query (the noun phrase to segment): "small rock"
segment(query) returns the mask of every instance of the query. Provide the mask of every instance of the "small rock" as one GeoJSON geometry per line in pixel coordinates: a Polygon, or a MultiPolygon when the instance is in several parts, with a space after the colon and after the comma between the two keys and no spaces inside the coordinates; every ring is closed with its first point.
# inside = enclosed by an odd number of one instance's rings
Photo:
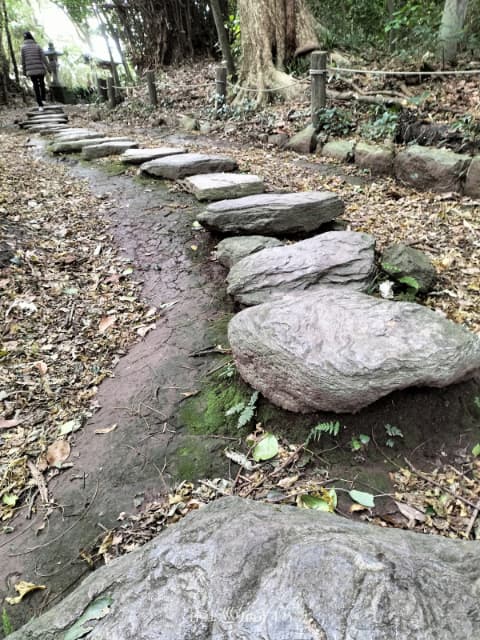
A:
{"type": "Polygon", "coordinates": [[[236,263],[245,257],[267,248],[282,246],[284,243],[275,238],[264,236],[253,236],[240,236],[223,239],[216,247],[216,258],[221,264],[229,269],[236,263]]]}
{"type": "Polygon", "coordinates": [[[317,139],[316,128],[312,125],[310,125],[295,135],[286,143],[285,148],[292,151],[302,154],[307,154],[312,153],[316,150],[317,139]]]}
{"type": "Polygon", "coordinates": [[[388,175],[393,173],[393,165],[394,155],[393,148],[385,145],[372,144],[368,144],[364,142],[358,142],[355,147],[355,163],[359,168],[368,169],[374,174],[381,175],[386,174],[388,175]]]}
{"type": "Polygon", "coordinates": [[[466,195],[473,198],[480,198],[480,155],[476,155],[472,160],[467,173],[466,178],[465,186],[464,190],[466,195]]]}
{"type": "Polygon", "coordinates": [[[382,269],[397,281],[406,277],[413,278],[418,284],[418,291],[422,293],[428,292],[431,288],[436,276],[435,269],[431,261],[426,254],[414,248],[404,244],[400,243],[391,246],[384,251],[381,262],[382,269]]]}
{"type": "Polygon", "coordinates": [[[446,149],[429,148],[418,145],[413,145],[398,153],[395,159],[395,172],[398,180],[419,190],[429,190],[439,192],[461,192],[464,178],[471,160],[468,156],[458,154],[446,149]]]}
{"type": "Polygon", "coordinates": [[[324,144],[321,150],[321,155],[327,157],[343,162],[351,162],[354,160],[355,150],[355,141],[351,140],[334,140],[336,141],[331,141],[324,144]]]}

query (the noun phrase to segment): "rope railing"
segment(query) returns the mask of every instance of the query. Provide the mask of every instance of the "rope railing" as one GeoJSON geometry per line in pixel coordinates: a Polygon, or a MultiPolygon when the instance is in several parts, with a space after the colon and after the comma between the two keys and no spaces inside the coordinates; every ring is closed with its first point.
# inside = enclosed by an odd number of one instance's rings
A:
{"type": "MultiPolygon", "coordinates": [[[[328,78],[338,74],[382,76],[399,76],[403,77],[422,76],[474,76],[480,74],[480,69],[459,70],[423,71],[405,71],[385,69],[364,69],[327,65],[327,52],[315,51],[311,55],[311,68],[309,72],[310,78],[293,78],[288,82],[278,86],[265,88],[261,87],[242,86],[228,81],[226,66],[217,66],[215,80],[196,84],[174,84],[155,79],[154,70],[147,70],[140,77],[146,80],[149,94],[150,104],[154,106],[158,105],[157,89],[164,92],[174,89],[199,89],[210,88],[215,98],[217,112],[227,103],[227,89],[231,88],[244,93],[267,94],[280,92],[295,86],[308,85],[311,89],[311,117],[314,125],[320,110],[326,106],[328,78]]],[[[142,83],[133,85],[119,86],[113,83],[113,77],[102,81],[103,85],[99,82],[98,90],[101,97],[113,108],[117,102],[117,95],[119,91],[140,89],[146,85],[142,83]]]]}
{"type": "Polygon", "coordinates": [[[331,72],[339,72],[352,74],[365,75],[396,76],[418,76],[420,75],[425,76],[468,75],[473,75],[480,74],[480,69],[471,70],[443,71],[403,71],[381,70],[355,69],[332,66],[327,66],[326,69],[331,72]]]}

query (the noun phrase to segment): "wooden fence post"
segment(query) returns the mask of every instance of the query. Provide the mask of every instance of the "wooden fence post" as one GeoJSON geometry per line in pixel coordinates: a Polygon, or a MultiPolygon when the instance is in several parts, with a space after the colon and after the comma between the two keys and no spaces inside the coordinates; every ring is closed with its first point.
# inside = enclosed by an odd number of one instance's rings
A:
{"type": "Polygon", "coordinates": [[[97,89],[98,97],[99,101],[104,102],[108,99],[107,90],[106,80],[103,78],[97,77],[97,89]]]}
{"type": "Polygon", "coordinates": [[[116,104],[116,98],[113,77],[112,78],[111,76],[107,78],[107,88],[109,107],[111,108],[115,108],[116,104]]]}
{"type": "Polygon", "coordinates": [[[327,57],[327,53],[322,51],[313,51],[311,57],[311,67],[310,71],[311,79],[311,113],[312,123],[315,127],[318,122],[318,111],[326,106],[326,80],[327,72],[326,67],[327,57]]]}
{"type": "Polygon", "coordinates": [[[146,77],[148,88],[150,104],[156,107],[158,104],[157,90],[156,88],[154,72],[152,71],[146,71],[146,77]]]}
{"type": "Polygon", "coordinates": [[[224,66],[218,66],[216,69],[215,88],[216,92],[215,99],[215,108],[217,112],[221,109],[226,102],[227,90],[227,68],[224,66]]]}

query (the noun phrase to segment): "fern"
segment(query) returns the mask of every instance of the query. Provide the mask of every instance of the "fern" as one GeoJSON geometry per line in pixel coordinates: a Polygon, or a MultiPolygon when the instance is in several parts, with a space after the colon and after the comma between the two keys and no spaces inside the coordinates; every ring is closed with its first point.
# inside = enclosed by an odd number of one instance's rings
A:
{"type": "Polygon", "coordinates": [[[241,428],[250,422],[254,415],[259,394],[256,390],[249,399],[248,403],[240,402],[234,405],[228,409],[225,413],[226,416],[231,416],[237,414],[239,414],[237,425],[238,428],[241,428]]]}
{"type": "Polygon", "coordinates": [[[332,422],[320,423],[312,428],[309,433],[306,440],[306,444],[310,443],[312,440],[318,442],[323,434],[326,434],[334,437],[338,436],[340,429],[340,424],[337,420],[337,422],[332,422]]]}

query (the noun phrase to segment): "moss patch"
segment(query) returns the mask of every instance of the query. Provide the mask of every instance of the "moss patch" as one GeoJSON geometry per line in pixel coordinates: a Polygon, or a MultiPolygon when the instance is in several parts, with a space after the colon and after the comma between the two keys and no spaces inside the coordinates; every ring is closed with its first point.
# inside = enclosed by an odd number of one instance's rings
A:
{"type": "Polygon", "coordinates": [[[241,403],[247,404],[253,392],[237,375],[222,380],[221,373],[215,379],[211,380],[206,379],[203,388],[197,396],[187,399],[183,404],[179,414],[180,425],[186,427],[191,434],[222,434],[241,435],[242,431],[237,427],[238,415],[228,416],[224,415],[230,408],[241,403]]]}
{"type": "Polygon", "coordinates": [[[224,447],[226,443],[191,435],[188,435],[181,438],[174,451],[168,456],[169,464],[169,472],[176,481],[192,481],[202,478],[221,476],[228,473],[228,459],[222,455],[221,451],[224,447]]]}
{"type": "Polygon", "coordinates": [[[121,175],[125,173],[128,167],[123,162],[117,161],[107,160],[109,161],[102,162],[101,167],[104,172],[112,176],[121,175]]]}

